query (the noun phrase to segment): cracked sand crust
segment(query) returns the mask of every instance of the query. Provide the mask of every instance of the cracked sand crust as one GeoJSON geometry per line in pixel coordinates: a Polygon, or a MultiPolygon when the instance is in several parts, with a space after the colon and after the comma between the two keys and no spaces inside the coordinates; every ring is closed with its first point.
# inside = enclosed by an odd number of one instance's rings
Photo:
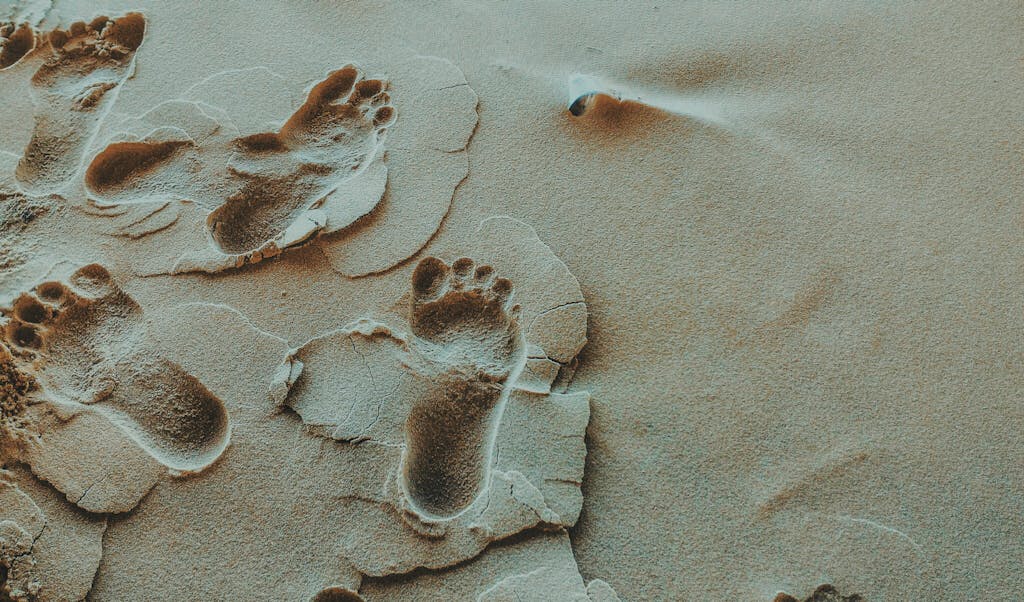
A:
{"type": "Polygon", "coordinates": [[[555,529],[573,524],[580,513],[585,428],[589,417],[589,397],[586,393],[558,394],[551,389],[562,368],[546,371],[543,366],[561,366],[551,356],[571,361],[585,340],[586,310],[577,282],[526,225],[504,217],[483,222],[474,256],[445,261],[432,256],[421,260],[413,273],[407,311],[388,318],[388,323],[367,319],[319,336],[291,352],[290,359],[278,369],[272,398],[296,411],[315,433],[352,444],[380,446],[390,464],[383,484],[362,494],[375,502],[366,511],[382,513],[376,527],[358,531],[345,555],[363,573],[376,576],[407,572],[417,567],[443,568],[476,556],[487,544],[536,526],[555,529]],[[526,266],[546,266],[544,278],[534,278],[526,266]],[[509,242],[521,255],[504,254],[509,242]],[[554,328],[554,332],[538,331],[539,325],[554,328]]]}

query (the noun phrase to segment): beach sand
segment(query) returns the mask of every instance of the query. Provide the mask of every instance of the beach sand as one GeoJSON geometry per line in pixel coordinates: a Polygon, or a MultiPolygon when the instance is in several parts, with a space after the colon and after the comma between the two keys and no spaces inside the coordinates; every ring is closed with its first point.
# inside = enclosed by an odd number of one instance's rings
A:
{"type": "Polygon", "coordinates": [[[1024,8],[1017,2],[570,3],[6,0],[0,11],[0,600],[363,600],[836,602],[1018,600],[1024,590],[1024,104],[1024,8]]]}

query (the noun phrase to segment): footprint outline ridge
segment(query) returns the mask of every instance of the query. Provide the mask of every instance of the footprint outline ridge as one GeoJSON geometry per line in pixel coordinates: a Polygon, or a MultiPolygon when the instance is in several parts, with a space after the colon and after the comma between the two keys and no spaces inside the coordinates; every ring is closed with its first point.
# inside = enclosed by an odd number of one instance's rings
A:
{"type": "Polygon", "coordinates": [[[351,64],[331,72],[311,88],[304,103],[293,113],[277,132],[265,132],[241,137],[234,141],[235,152],[229,161],[228,171],[240,180],[241,189],[222,203],[208,218],[208,229],[220,250],[226,254],[236,255],[257,252],[284,235],[279,247],[298,242],[297,237],[307,238],[312,232],[288,235],[288,229],[343,183],[362,173],[377,157],[387,129],[396,119],[385,79],[366,79],[359,68],[351,64]],[[257,226],[270,229],[253,238],[251,230],[257,226]],[[276,163],[285,158],[285,171],[278,172],[276,163]],[[253,215],[253,210],[269,209],[270,215],[253,215]]]}
{"type": "MultiPolygon", "coordinates": [[[[370,471],[349,491],[373,518],[344,545],[344,556],[363,574],[377,576],[406,572],[419,567],[437,569],[472,558],[492,543],[534,527],[553,528],[573,526],[580,516],[586,447],[585,434],[590,415],[591,397],[588,391],[567,391],[574,370],[571,361],[585,342],[586,308],[576,279],[527,224],[499,216],[483,220],[472,242],[460,249],[440,250],[437,255],[468,275],[471,284],[478,272],[469,261],[452,261],[459,257],[473,257],[481,267],[515,282],[515,301],[522,306],[520,321],[527,346],[525,365],[516,376],[489,378],[510,391],[499,418],[482,493],[463,511],[448,507],[449,517],[432,516],[410,500],[403,485],[403,459],[410,405],[440,388],[436,382],[437,365],[420,351],[433,350],[450,359],[488,357],[480,352],[460,353],[459,341],[423,342],[411,329],[411,308],[422,304],[423,293],[407,292],[397,305],[320,334],[287,352],[268,391],[271,402],[296,413],[309,433],[358,447],[370,463],[370,471]],[[386,556],[376,552],[375,542],[391,541],[386,556]]],[[[421,269],[411,287],[443,296],[447,279],[421,276],[446,269],[441,261],[429,259],[441,268],[421,269]]],[[[481,370],[472,365],[461,373],[479,378],[481,370]]],[[[431,328],[422,321],[416,323],[420,335],[431,328]]]]}

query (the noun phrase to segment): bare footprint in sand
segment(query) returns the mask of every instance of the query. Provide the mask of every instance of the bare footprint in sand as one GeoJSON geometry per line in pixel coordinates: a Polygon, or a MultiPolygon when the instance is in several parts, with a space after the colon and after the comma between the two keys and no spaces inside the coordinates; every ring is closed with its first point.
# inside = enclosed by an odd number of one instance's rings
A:
{"type": "Polygon", "coordinates": [[[277,369],[268,393],[272,403],[297,413],[310,434],[344,442],[368,462],[367,471],[349,491],[367,517],[345,542],[343,555],[361,573],[377,576],[407,572],[420,567],[439,569],[470,559],[490,544],[534,527],[549,528],[574,525],[580,515],[590,397],[585,391],[565,393],[577,355],[586,341],[586,306],[577,280],[527,225],[508,218],[489,218],[455,252],[424,259],[413,268],[409,292],[399,304],[315,337],[291,350],[277,369]],[[509,302],[515,281],[515,307],[509,302]]]}
{"type": "Polygon", "coordinates": [[[525,362],[525,346],[518,319],[519,308],[510,304],[512,285],[506,278],[495,278],[490,266],[476,267],[469,258],[457,259],[450,267],[439,259],[429,257],[420,262],[413,275],[413,302],[410,324],[414,338],[409,342],[410,356],[405,361],[427,385],[421,388],[422,395],[413,401],[405,426],[406,448],[403,458],[402,482],[409,499],[420,512],[430,516],[445,518],[453,516],[470,505],[486,485],[494,437],[510,387],[525,362]]]}
{"type": "Polygon", "coordinates": [[[228,168],[241,182],[242,188],[211,215],[208,222],[213,238],[225,253],[235,254],[256,250],[286,230],[298,217],[342,182],[361,170],[373,159],[382,140],[380,132],[394,121],[394,111],[382,80],[363,80],[355,66],[349,66],[332,73],[311,91],[306,101],[277,133],[256,134],[237,140],[237,151],[228,168]]]}
{"type": "Polygon", "coordinates": [[[155,183],[173,178],[189,182],[182,192],[183,196],[212,211],[206,222],[216,248],[225,255],[267,257],[312,235],[320,225],[300,219],[346,181],[363,171],[377,156],[387,127],[396,119],[386,88],[388,83],[377,79],[364,79],[357,67],[350,65],[333,72],[311,89],[304,104],[286,121],[279,131],[253,134],[203,148],[187,138],[112,143],[92,160],[85,174],[86,186],[99,198],[115,199],[136,196],[150,197],[155,183]]]}
{"type": "Polygon", "coordinates": [[[141,44],[145,33],[145,20],[140,13],[129,13],[119,18],[99,17],[88,23],[76,22],[66,30],[55,30],[48,35],[48,47],[42,51],[51,53],[31,79],[35,106],[35,124],[32,137],[17,168],[16,176],[25,190],[34,194],[57,192],[72,181],[81,164],[83,153],[109,108],[119,86],[131,75],[135,53],[141,44]]]}
{"type": "Polygon", "coordinates": [[[95,263],[76,270],[64,281],[51,279],[20,295],[9,310],[3,312],[6,322],[2,333],[18,357],[19,368],[36,379],[46,399],[72,410],[91,410],[103,415],[160,463],[177,472],[197,472],[210,464],[225,450],[229,437],[229,422],[223,403],[194,377],[172,362],[151,357],[139,348],[145,334],[141,307],[114,282],[107,270],[95,263]]]}

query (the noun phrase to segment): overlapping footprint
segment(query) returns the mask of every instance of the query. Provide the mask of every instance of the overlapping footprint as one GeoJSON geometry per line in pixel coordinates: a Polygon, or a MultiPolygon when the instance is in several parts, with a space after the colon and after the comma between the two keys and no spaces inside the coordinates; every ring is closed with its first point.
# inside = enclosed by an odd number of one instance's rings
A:
{"type": "MultiPolygon", "coordinates": [[[[333,72],[310,90],[307,99],[279,130],[229,138],[219,126],[210,126],[217,132],[201,140],[182,128],[160,128],[141,140],[114,142],[101,151],[90,163],[84,177],[91,196],[110,204],[188,199],[208,211],[207,225],[214,252],[198,252],[184,260],[183,271],[193,268],[211,271],[253,263],[280,253],[282,249],[306,240],[325,225],[323,211],[317,212],[327,195],[349,180],[361,175],[377,157],[386,129],[396,119],[385,80],[367,79],[351,64],[333,72]]],[[[376,199],[383,193],[383,179],[379,179],[376,199]]]]}
{"type": "Polygon", "coordinates": [[[135,55],[145,36],[145,20],[140,13],[129,13],[119,18],[98,17],[89,22],[75,22],[66,30],[53,30],[45,36],[45,44],[36,45],[37,34],[23,27],[16,28],[8,37],[0,61],[13,65],[31,51],[45,54],[42,64],[30,80],[35,110],[35,121],[32,136],[17,167],[17,178],[23,190],[36,195],[54,193],[74,184],[87,148],[116,97],[116,92],[133,71],[135,55]]]}
{"type": "Polygon", "coordinates": [[[475,129],[477,98],[460,71],[448,61],[435,57],[414,56],[387,66],[388,78],[367,78],[354,65],[337,69],[309,88],[304,100],[292,94],[306,83],[261,67],[215,73],[183,93],[182,98],[166,101],[143,114],[111,121],[108,138],[96,145],[84,178],[92,213],[111,218],[111,232],[147,245],[138,273],[213,272],[237,268],[276,256],[286,248],[314,241],[337,271],[353,277],[385,271],[416,253],[433,235],[449,210],[454,190],[469,172],[466,147],[475,129]],[[265,91],[249,99],[244,91],[265,91]]]}

